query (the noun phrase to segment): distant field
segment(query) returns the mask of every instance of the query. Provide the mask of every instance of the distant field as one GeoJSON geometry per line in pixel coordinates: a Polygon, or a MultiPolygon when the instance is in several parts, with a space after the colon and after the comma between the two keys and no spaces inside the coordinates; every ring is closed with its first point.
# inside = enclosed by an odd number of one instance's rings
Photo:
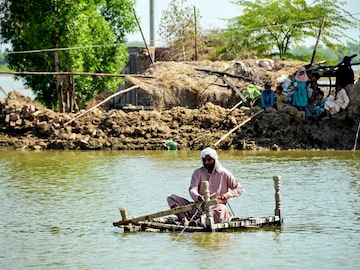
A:
{"type": "Polygon", "coordinates": [[[8,67],[7,65],[0,65],[0,71],[11,71],[8,67]]]}

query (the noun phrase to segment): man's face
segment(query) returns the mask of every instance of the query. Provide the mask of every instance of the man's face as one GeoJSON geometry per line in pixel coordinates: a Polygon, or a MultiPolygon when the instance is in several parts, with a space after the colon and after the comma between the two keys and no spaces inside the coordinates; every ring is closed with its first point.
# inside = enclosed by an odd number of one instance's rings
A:
{"type": "Polygon", "coordinates": [[[202,159],[203,165],[207,170],[213,170],[215,165],[215,161],[214,159],[207,155],[208,156],[206,156],[202,159]]]}

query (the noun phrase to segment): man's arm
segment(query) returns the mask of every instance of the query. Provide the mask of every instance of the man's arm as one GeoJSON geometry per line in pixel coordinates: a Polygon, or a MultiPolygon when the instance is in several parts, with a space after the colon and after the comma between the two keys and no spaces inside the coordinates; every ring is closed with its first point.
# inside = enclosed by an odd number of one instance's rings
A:
{"type": "Polygon", "coordinates": [[[200,201],[202,200],[198,197],[201,196],[199,192],[200,191],[201,179],[200,173],[198,169],[194,171],[192,175],[189,189],[189,193],[192,199],[196,202],[200,201]]]}
{"type": "Polygon", "coordinates": [[[229,198],[237,197],[244,193],[245,191],[245,189],[243,187],[235,177],[229,172],[228,178],[228,182],[227,180],[229,190],[227,191],[229,192],[225,193],[229,195],[229,198]]]}
{"type": "Polygon", "coordinates": [[[341,109],[345,110],[346,108],[349,104],[350,100],[346,92],[346,90],[344,90],[344,92],[342,94],[344,103],[342,104],[341,109]]]}

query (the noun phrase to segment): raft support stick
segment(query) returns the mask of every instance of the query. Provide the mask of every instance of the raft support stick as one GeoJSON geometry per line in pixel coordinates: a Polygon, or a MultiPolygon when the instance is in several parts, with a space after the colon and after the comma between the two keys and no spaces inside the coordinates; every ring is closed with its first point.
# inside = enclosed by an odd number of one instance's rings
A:
{"type": "MultiPolygon", "coordinates": [[[[126,207],[125,206],[121,206],[120,208],[119,206],[119,210],[122,218],[122,221],[126,221],[128,220],[126,207]]],[[[130,231],[130,230],[128,227],[124,227],[124,232],[126,231],[130,231]]]]}
{"type": "MultiPolygon", "coordinates": [[[[210,206],[205,204],[206,217],[205,222],[207,232],[208,231],[214,231],[215,229],[214,223],[214,219],[212,214],[210,210],[210,206]]],[[[202,187],[204,191],[204,196],[205,202],[209,201],[210,200],[209,183],[208,181],[203,181],[202,183],[202,187]]]]}
{"type": "Polygon", "coordinates": [[[273,176],[274,185],[275,193],[275,210],[274,212],[275,216],[279,216],[279,217],[281,221],[282,216],[281,199],[280,186],[281,188],[281,176],[273,176]]]}

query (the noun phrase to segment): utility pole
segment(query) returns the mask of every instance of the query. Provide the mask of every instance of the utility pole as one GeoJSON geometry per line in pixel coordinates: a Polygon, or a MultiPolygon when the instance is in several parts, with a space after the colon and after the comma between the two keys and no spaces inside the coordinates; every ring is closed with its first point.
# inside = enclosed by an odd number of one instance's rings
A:
{"type": "Polygon", "coordinates": [[[155,29],[154,20],[154,8],[155,0],[150,0],[150,46],[153,47],[155,46],[155,34],[154,27],[155,29]]]}

